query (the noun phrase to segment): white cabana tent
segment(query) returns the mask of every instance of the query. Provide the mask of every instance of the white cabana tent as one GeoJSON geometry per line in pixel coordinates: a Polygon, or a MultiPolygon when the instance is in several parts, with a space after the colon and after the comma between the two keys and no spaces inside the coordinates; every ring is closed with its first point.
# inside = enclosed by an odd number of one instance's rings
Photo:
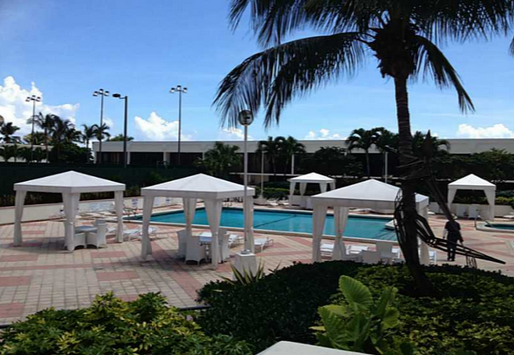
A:
{"type": "MultiPolygon", "coordinates": [[[[380,210],[385,209],[394,210],[400,188],[372,179],[359,183],[316,195],[312,197],[313,209],[313,253],[312,258],[313,262],[321,261],[321,254],[320,250],[327,211],[329,207],[334,207],[334,219],[336,234],[333,255],[333,259],[338,260],[342,260],[344,253],[344,244],[342,239],[348,218],[349,208],[368,208],[380,210]]],[[[418,212],[425,217],[427,217],[429,200],[427,196],[416,194],[416,205],[418,212]]],[[[421,246],[421,262],[427,264],[429,260],[428,247],[422,241],[421,246]]]]}
{"type": "Polygon", "coordinates": [[[309,207],[310,203],[301,200],[306,192],[306,188],[309,183],[319,184],[320,189],[321,193],[326,192],[329,185],[331,190],[335,190],[335,179],[313,172],[308,174],[303,175],[289,179],[290,183],[290,195],[289,199],[292,204],[294,201],[294,194],[297,184],[299,184],[300,192],[300,202],[295,204],[301,205],[303,207],[309,207]]]}
{"type": "MultiPolygon", "coordinates": [[[[144,197],[143,216],[142,257],[145,258],[153,253],[148,233],[148,229],[152,212],[154,198],[159,196],[166,197],[174,197],[183,198],[184,211],[186,222],[186,229],[188,237],[191,236],[192,228],[192,223],[194,218],[197,200],[200,199],[204,201],[209,224],[212,235],[211,251],[212,255],[217,257],[212,257],[212,263],[215,268],[219,262],[219,253],[218,232],[220,224],[223,200],[230,198],[244,197],[244,187],[245,186],[203,174],[195,175],[148,187],[142,189],[142,196],[144,197]]],[[[253,188],[247,188],[246,210],[248,212],[245,216],[245,224],[247,239],[245,242],[245,249],[254,251],[253,228],[253,196],[255,192],[253,188]]]]}
{"type": "Polygon", "coordinates": [[[495,211],[495,205],[496,185],[493,184],[473,174],[471,174],[453,182],[448,185],[448,207],[451,208],[451,205],[455,197],[457,190],[481,190],[485,193],[488,203],[490,206],[490,214],[489,219],[494,219],[495,211]]]}
{"type": "Polygon", "coordinates": [[[65,239],[68,250],[73,252],[74,246],[75,221],[79,205],[80,197],[80,193],[114,192],[115,196],[115,205],[118,223],[117,234],[117,242],[123,242],[123,192],[125,189],[125,184],[123,184],[81,173],[73,171],[66,172],[41,178],[18,183],[13,186],[16,193],[15,210],[14,245],[18,246],[22,244],[22,234],[21,223],[23,215],[24,203],[27,192],[61,193],[63,198],[64,212],[66,217],[65,226],[65,239]]]}

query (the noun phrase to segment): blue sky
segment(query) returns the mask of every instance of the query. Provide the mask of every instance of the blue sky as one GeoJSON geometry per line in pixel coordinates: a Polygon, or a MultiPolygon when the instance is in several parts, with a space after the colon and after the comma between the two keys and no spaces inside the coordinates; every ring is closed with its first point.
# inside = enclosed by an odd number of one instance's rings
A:
{"type": "MultiPolygon", "coordinates": [[[[193,140],[238,139],[241,132],[224,132],[219,126],[219,117],[211,106],[218,84],[229,71],[248,56],[259,50],[246,22],[235,32],[229,28],[227,17],[229,0],[150,1],[122,0],[99,1],[24,0],[0,3],[0,41],[2,48],[0,59],[0,114],[27,130],[23,122],[31,113],[31,106],[23,102],[28,93],[42,93],[44,101],[40,109],[45,113],[51,111],[74,119],[78,125],[98,123],[100,100],[91,96],[92,92],[100,88],[128,95],[130,99],[129,115],[131,135],[143,140],[175,140],[178,97],[168,93],[169,88],[178,84],[186,85],[189,90],[183,101],[183,138],[193,140]]],[[[508,55],[509,38],[498,38],[488,42],[449,44],[443,47],[445,53],[459,72],[476,106],[475,114],[463,115],[459,111],[455,94],[451,89],[440,91],[430,82],[418,82],[409,87],[413,130],[431,130],[442,137],[514,137],[514,58],[508,55]]],[[[383,126],[396,131],[393,83],[382,78],[376,68],[376,61],[371,57],[352,79],[329,85],[308,97],[296,101],[284,112],[280,126],[264,130],[261,118],[251,127],[251,137],[258,139],[271,135],[292,135],[300,139],[337,138],[346,137],[353,128],[383,126]]],[[[105,115],[115,134],[122,131],[123,101],[107,98],[105,105],[105,115]]]]}

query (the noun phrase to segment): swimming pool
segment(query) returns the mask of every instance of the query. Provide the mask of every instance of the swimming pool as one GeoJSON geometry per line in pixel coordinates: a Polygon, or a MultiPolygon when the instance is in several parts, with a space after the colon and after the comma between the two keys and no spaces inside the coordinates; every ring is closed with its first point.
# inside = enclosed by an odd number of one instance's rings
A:
{"type": "MultiPolygon", "coordinates": [[[[312,234],[312,213],[308,212],[288,211],[278,211],[262,210],[256,209],[254,212],[254,230],[262,230],[312,234]]],[[[396,240],[396,232],[385,228],[385,223],[389,222],[391,218],[359,216],[349,216],[348,222],[344,234],[345,236],[357,238],[387,240],[396,240]]],[[[238,208],[223,208],[220,225],[223,227],[243,228],[243,210],[238,208]]],[[[151,222],[180,224],[184,224],[185,220],[183,211],[173,211],[163,213],[153,214],[151,218],[151,222]]],[[[205,209],[201,208],[196,210],[195,217],[193,221],[193,225],[208,225],[207,217],[205,209]]],[[[326,219],[324,233],[326,235],[335,235],[333,216],[329,214],[326,219]]],[[[141,217],[134,217],[130,219],[141,220],[141,217]]]]}
{"type": "Polygon", "coordinates": [[[491,232],[514,233],[514,223],[510,222],[503,223],[499,222],[500,223],[494,222],[486,222],[482,223],[478,223],[477,225],[477,229],[491,232]]]}

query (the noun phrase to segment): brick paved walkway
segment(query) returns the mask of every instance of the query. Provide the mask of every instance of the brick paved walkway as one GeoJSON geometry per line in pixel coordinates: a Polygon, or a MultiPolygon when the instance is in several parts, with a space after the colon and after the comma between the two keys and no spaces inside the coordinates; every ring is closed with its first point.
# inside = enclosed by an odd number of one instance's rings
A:
{"type": "MultiPolygon", "coordinates": [[[[229,263],[221,264],[218,270],[212,270],[209,264],[187,264],[175,258],[178,243],[176,231],[181,228],[168,226],[158,226],[159,233],[152,240],[153,256],[145,261],[140,258],[140,242],[135,240],[119,244],[110,239],[105,249],[77,249],[73,254],[63,250],[63,223],[56,221],[23,223],[24,241],[22,247],[12,247],[13,225],[0,226],[0,324],[10,323],[42,309],[53,307],[60,309],[70,309],[88,306],[96,295],[112,291],[124,300],[134,300],[138,294],[158,291],[168,298],[170,304],[180,307],[195,305],[196,291],[209,281],[231,275],[229,263]]],[[[500,270],[504,273],[514,276],[514,254],[509,242],[514,239],[514,234],[499,234],[475,231],[471,221],[461,221],[466,245],[506,261],[506,266],[479,261],[479,267],[488,270],[500,270]]],[[[290,266],[294,261],[308,263],[311,257],[311,240],[307,238],[273,235],[274,245],[257,255],[264,262],[266,269],[290,266]]],[[[438,235],[442,234],[444,220],[432,216],[430,223],[438,235]]],[[[438,252],[438,260],[443,263],[446,256],[438,252]]],[[[464,257],[458,257],[457,264],[465,264],[464,257]]],[[[127,223],[126,228],[137,227],[127,223]]],[[[233,247],[232,255],[239,250],[233,247]]]]}

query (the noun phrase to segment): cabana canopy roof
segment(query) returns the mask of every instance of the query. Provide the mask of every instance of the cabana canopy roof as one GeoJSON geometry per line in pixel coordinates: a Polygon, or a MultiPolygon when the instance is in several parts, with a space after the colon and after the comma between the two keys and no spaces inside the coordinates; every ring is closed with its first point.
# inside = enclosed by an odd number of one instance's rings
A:
{"type": "Polygon", "coordinates": [[[290,182],[303,183],[331,183],[336,181],[332,178],[316,173],[312,172],[312,173],[307,174],[292,178],[289,180],[290,182]]]}
{"type": "Polygon", "coordinates": [[[58,193],[69,193],[73,194],[78,193],[84,193],[118,191],[125,191],[125,184],[115,182],[74,171],[69,171],[62,173],[14,184],[14,191],[21,191],[43,192],[58,193]]]}
{"type": "MultiPolygon", "coordinates": [[[[203,174],[199,174],[187,177],[144,188],[142,190],[142,196],[166,196],[188,198],[210,199],[214,200],[238,197],[244,196],[244,185],[238,184],[203,174]]],[[[253,188],[247,188],[247,196],[253,196],[255,192],[253,188]]]]}
{"type": "Polygon", "coordinates": [[[470,174],[449,184],[449,188],[457,189],[476,190],[496,190],[496,185],[473,174],[470,174]]]}
{"type": "MultiPolygon", "coordinates": [[[[379,209],[394,209],[396,201],[400,188],[372,179],[313,196],[312,201],[313,205],[335,206],[344,207],[366,208],[379,209]]],[[[416,194],[416,201],[418,209],[427,206],[429,202],[429,198],[427,196],[416,194]]]]}

